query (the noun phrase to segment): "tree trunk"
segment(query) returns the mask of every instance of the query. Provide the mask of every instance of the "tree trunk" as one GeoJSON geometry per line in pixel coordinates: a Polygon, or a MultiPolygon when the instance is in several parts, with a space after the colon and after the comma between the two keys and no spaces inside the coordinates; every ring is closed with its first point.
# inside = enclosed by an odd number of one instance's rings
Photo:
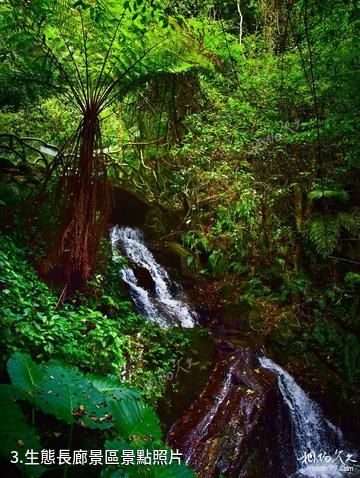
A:
{"type": "Polygon", "coordinates": [[[100,129],[97,105],[88,105],[79,129],[79,133],[75,145],[71,171],[66,176],[64,195],[67,206],[66,222],[58,252],[59,262],[64,270],[68,286],[68,293],[79,287],[82,282],[90,277],[91,271],[96,261],[100,240],[107,222],[110,208],[110,196],[106,168],[101,150],[100,129]]]}

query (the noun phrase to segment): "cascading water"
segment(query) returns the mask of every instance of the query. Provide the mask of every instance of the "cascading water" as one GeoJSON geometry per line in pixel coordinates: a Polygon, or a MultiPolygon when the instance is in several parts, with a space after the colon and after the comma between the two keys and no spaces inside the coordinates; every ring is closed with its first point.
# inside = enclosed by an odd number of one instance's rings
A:
{"type": "MultiPolygon", "coordinates": [[[[280,405],[287,409],[291,427],[291,442],[289,450],[296,463],[292,469],[297,471],[283,474],[288,478],[341,478],[358,476],[357,461],[354,454],[345,451],[341,431],[325,418],[319,406],[308,396],[288,373],[270,359],[262,356],[259,360],[262,368],[270,370],[276,374],[278,388],[282,399],[280,405]],[[349,466],[354,470],[349,472],[349,466]],[[347,460],[350,455],[351,461],[347,460]]],[[[121,259],[119,247],[135,267],[147,270],[154,284],[154,292],[150,292],[140,285],[133,269],[127,266],[121,267],[120,272],[124,282],[128,284],[133,301],[140,312],[151,320],[163,327],[178,325],[185,327],[194,327],[196,323],[196,315],[187,304],[172,292],[171,281],[167,272],[156,260],[144,243],[143,233],[135,228],[115,226],[111,231],[111,239],[114,261],[120,263],[121,259]]],[[[199,463],[206,463],[207,455],[206,448],[222,415],[227,414],[226,410],[240,387],[233,384],[233,377],[242,359],[234,359],[225,372],[215,397],[211,394],[212,405],[205,414],[200,414],[189,431],[186,427],[185,441],[182,449],[186,463],[193,465],[199,463]],[[198,453],[205,453],[200,462],[197,457],[198,453]]],[[[276,444],[276,439],[272,445],[281,448],[283,443],[276,444]]],[[[233,452],[238,453],[240,448],[236,445],[233,452]]],[[[231,411],[227,419],[232,420],[231,411]]],[[[180,433],[180,440],[185,435],[180,433]]],[[[229,427],[228,422],[222,426],[229,427]]]]}
{"type": "Polygon", "coordinates": [[[136,265],[146,269],[150,274],[155,286],[155,293],[153,298],[149,292],[139,285],[135,275],[132,269],[128,267],[123,267],[120,271],[122,278],[129,285],[130,292],[135,304],[140,312],[151,320],[163,327],[174,325],[179,325],[185,328],[192,328],[196,323],[196,315],[185,302],[179,298],[174,296],[170,289],[171,282],[167,272],[155,259],[153,255],[145,245],[143,235],[138,229],[127,227],[114,226],[111,231],[111,239],[113,254],[113,260],[118,263],[120,258],[118,247],[120,245],[126,256],[136,265]]]}
{"type": "Polygon", "coordinates": [[[270,359],[262,356],[259,360],[262,367],[270,369],[276,374],[281,395],[289,410],[291,421],[293,450],[299,464],[298,469],[294,476],[310,478],[340,478],[344,476],[345,467],[354,464],[351,462],[345,463],[348,453],[344,451],[344,445],[341,431],[325,418],[319,406],[308,396],[288,373],[270,359]]]}
{"type": "Polygon", "coordinates": [[[350,478],[359,477],[356,454],[346,450],[341,432],[325,418],[319,406],[309,398],[288,373],[272,361],[264,357],[259,359],[251,348],[237,347],[230,343],[218,342],[215,366],[206,387],[197,399],[172,426],[167,436],[167,441],[171,447],[178,448],[183,454],[186,463],[190,466],[203,478],[215,477],[221,474],[233,478],[350,478]]]}

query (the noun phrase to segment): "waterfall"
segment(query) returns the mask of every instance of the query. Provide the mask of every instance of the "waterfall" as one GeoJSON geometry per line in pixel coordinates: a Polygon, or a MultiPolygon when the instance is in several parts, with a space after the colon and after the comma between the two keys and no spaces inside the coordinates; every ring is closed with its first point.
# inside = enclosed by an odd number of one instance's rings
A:
{"type": "Polygon", "coordinates": [[[196,315],[184,301],[174,295],[170,289],[171,281],[167,272],[156,260],[145,244],[142,232],[136,228],[114,226],[111,231],[111,241],[113,253],[113,260],[118,263],[121,257],[118,248],[120,246],[128,259],[134,264],[147,270],[155,284],[155,293],[153,297],[149,292],[139,285],[133,270],[129,267],[122,267],[120,273],[123,280],[128,284],[131,296],[138,310],[146,317],[163,327],[167,327],[173,325],[179,325],[185,328],[192,328],[196,323],[196,315]]]}
{"type": "MultiPolygon", "coordinates": [[[[341,431],[325,418],[318,404],[314,402],[286,371],[267,357],[260,357],[260,362],[262,367],[272,370],[277,376],[279,390],[283,399],[289,410],[293,432],[292,443],[295,456],[298,461],[298,469],[294,476],[310,478],[340,478],[351,473],[344,473],[346,465],[350,467],[355,464],[351,462],[344,463],[349,453],[345,450],[341,431]],[[337,452],[341,452],[340,458],[336,459],[337,452]]],[[[355,460],[353,453],[351,458],[355,460]]]]}

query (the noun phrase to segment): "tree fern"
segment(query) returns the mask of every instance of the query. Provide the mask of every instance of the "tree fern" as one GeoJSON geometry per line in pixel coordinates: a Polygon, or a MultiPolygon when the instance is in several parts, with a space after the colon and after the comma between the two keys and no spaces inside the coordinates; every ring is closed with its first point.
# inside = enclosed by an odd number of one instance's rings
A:
{"type": "Polygon", "coordinates": [[[59,176],[59,187],[63,193],[64,203],[62,207],[62,231],[51,255],[62,269],[67,280],[68,293],[89,277],[96,260],[101,237],[107,225],[111,206],[111,193],[108,178],[108,166],[109,158],[102,145],[102,121],[112,105],[121,100],[136,87],[162,75],[192,71],[199,63],[208,64],[205,56],[199,53],[201,46],[176,20],[164,14],[155,2],[108,0],[104,2],[73,2],[73,0],[37,2],[13,2],[9,1],[0,2],[0,22],[4,39],[4,46],[12,49],[18,57],[13,71],[23,70],[34,83],[43,79],[38,73],[45,69],[51,73],[45,85],[59,91],[67,103],[72,105],[78,113],[78,127],[54,161],[51,170],[53,177],[59,176]]]}

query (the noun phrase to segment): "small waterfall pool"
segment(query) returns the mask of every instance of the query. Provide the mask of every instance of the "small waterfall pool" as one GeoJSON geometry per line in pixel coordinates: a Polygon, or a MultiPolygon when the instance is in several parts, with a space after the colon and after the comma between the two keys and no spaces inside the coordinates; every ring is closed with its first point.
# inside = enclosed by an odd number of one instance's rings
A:
{"type": "Polygon", "coordinates": [[[140,285],[132,268],[130,267],[121,267],[120,272],[122,278],[129,288],[130,294],[138,310],[149,319],[163,327],[178,326],[186,328],[191,328],[195,326],[197,322],[195,313],[180,295],[179,293],[174,293],[171,286],[172,282],[167,272],[156,260],[146,245],[141,231],[135,228],[114,226],[111,231],[111,241],[113,253],[113,260],[118,263],[120,259],[119,246],[129,261],[136,266],[146,269],[149,273],[155,285],[155,290],[153,295],[140,285]]]}

